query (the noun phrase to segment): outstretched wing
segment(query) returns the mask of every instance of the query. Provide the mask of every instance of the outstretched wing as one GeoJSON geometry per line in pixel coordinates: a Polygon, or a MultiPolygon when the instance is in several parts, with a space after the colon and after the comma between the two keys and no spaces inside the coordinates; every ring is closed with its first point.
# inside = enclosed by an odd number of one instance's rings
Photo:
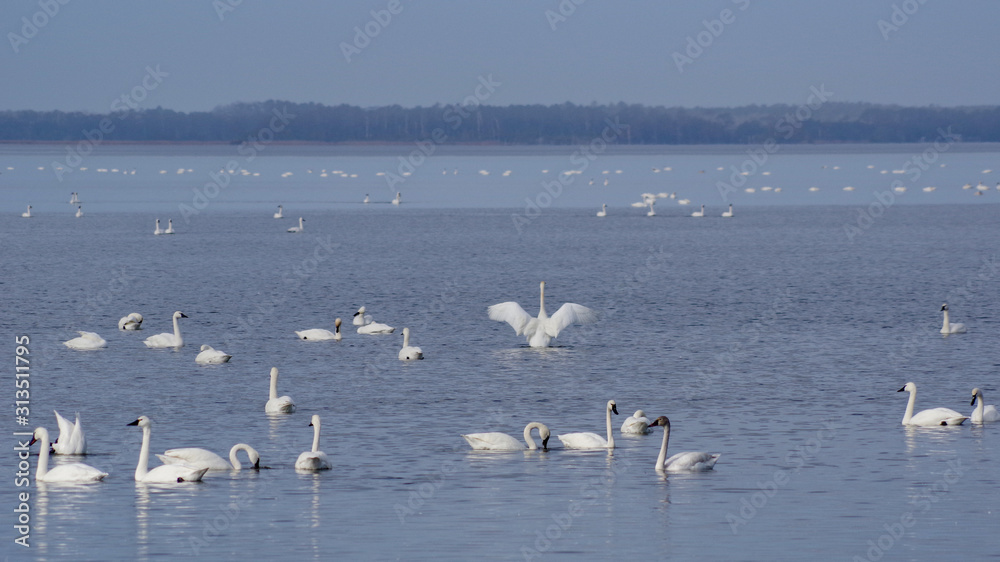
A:
{"type": "Polygon", "coordinates": [[[597,318],[596,312],[584,306],[573,303],[564,303],[552,316],[546,320],[544,328],[547,335],[551,337],[557,337],[560,332],[571,324],[582,324],[595,322],[597,318]]]}
{"type": "Polygon", "coordinates": [[[522,335],[525,329],[533,319],[518,303],[511,301],[490,306],[486,309],[491,320],[506,322],[514,328],[517,335],[522,335]]]}
{"type": "Polygon", "coordinates": [[[64,437],[64,440],[68,440],[73,432],[74,426],[72,422],[62,416],[56,411],[54,411],[56,418],[61,438],[64,437]]]}

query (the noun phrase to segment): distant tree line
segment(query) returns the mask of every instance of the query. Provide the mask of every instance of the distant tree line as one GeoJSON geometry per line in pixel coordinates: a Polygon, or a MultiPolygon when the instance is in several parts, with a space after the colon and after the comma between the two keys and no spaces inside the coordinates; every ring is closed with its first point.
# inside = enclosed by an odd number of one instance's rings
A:
{"type": "Polygon", "coordinates": [[[74,141],[84,139],[104,119],[109,119],[114,129],[103,138],[107,141],[207,142],[240,143],[263,132],[277,141],[340,143],[395,143],[428,140],[451,143],[512,144],[573,144],[590,142],[607,128],[610,119],[621,125],[615,141],[620,144],[754,144],[773,139],[780,143],[828,143],[851,142],[894,143],[927,142],[940,138],[942,129],[967,142],[1000,142],[1000,106],[960,107],[906,107],[860,103],[825,103],[814,110],[806,106],[777,105],[724,108],[672,108],[631,104],[471,106],[458,105],[405,108],[398,105],[368,108],[348,105],[327,106],[322,104],[270,101],[254,103],[235,103],[204,112],[185,113],[159,108],[101,114],[55,111],[0,111],[0,141],[74,141]],[[269,130],[277,112],[285,114],[289,124],[269,130]]]}

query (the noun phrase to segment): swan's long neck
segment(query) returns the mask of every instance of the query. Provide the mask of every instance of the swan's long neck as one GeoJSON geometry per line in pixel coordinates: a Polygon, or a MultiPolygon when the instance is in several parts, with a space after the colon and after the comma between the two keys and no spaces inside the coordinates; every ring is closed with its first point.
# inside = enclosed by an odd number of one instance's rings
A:
{"type": "Polygon", "coordinates": [[[943,321],[942,332],[946,332],[949,331],[950,323],[949,312],[946,308],[943,312],[943,321]]]}
{"type": "Polygon", "coordinates": [[[614,441],[612,429],[611,414],[611,409],[609,406],[606,410],[606,418],[607,440],[609,449],[614,449],[614,441]]]}
{"type": "Polygon", "coordinates": [[[529,449],[534,450],[538,448],[531,434],[531,430],[538,428],[541,438],[541,424],[534,422],[527,424],[524,430],[523,435],[525,441],[529,449]]]}
{"type": "Polygon", "coordinates": [[[38,463],[35,476],[36,480],[42,480],[48,471],[49,450],[50,446],[48,431],[43,428],[39,431],[40,437],[39,441],[40,446],[38,463]]]}
{"type": "Polygon", "coordinates": [[[233,446],[230,451],[229,458],[234,469],[239,470],[242,468],[238,457],[238,451],[246,451],[248,456],[249,461],[253,464],[253,456],[251,452],[256,452],[247,444],[240,443],[233,446]]]}
{"type": "Polygon", "coordinates": [[[304,218],[300,217],[299,222],[299,229],[302,230],[303,228],[303,219],[304,218]]]}
{"type": "Polygon", "coordinates": [[[544,306],[544,282],[542,282],[540,286],[540,310],[538,316],[538,318],[542,319],[547,317],[544,306]]]}
{"type": "Polygon", "coordinates": [[[664,470],[664,465],[666,460],[670,429],[669,425],[664,425],[664,434],[659,454],[656,462],[655,469],[659,471],[664,470]]]}
{"type": "Polygon", "coordinates": [[[142,428],[143,433],[143,437],[138,464],[135,473],[135,480],[141,480],[148,474],[148,466],[151,428],[147,425],[142,428]]]}
{"type": "Polygon", "coordinates": [[[974,416],[976,419],[983,420],[984,412],[984,404],[983,395],[981,391],[975,395],[976,401],[976,407],[974,412],[974,416]]]}
{"type": "Polygon", "coordinates": [[[915,404],[916,389],[914,388],[910,393],[902,424],[908,424],[911,419],[913,412],[915,404]]]}
{"type": "Polygon", "coordinates": [[[318,452],[319,450],[320,427],[320,423],[314,423],[314,437],[312,447],[312,452],[318,452]]]}
{"type": "Polygon", "coordinates": [[[277,370],[272,370],[270,377],[270,382],[269,399],[278,399],[277,388],[277,381],[278,375],[277,370]]]}
{"type": "Polygon", "coordinates": [[[179,345],[182,341],[179,326],[179,317],[175,315],[173,318],[173,323],[174,337],[179,345]]]}
{"type": "Polygon", "coordinates": [[[409,332],[408,328],[404,329],[403,333],[404,339],[403,346],[404,348],[409,347],[409,332]]]}

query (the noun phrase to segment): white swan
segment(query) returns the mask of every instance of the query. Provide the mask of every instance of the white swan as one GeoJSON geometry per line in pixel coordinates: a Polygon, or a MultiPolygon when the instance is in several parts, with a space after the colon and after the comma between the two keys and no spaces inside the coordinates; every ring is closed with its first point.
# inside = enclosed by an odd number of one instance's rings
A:
{"type": "Polygon", "coordinates": [[[34,430],[29,446],[40,441],[39,457],[34,480],[41,482],[87,482],[103,480],[108,474],[88,465],[81,463],[68,463],[59,465],[50,470],[48,469],[49,451],[50,444],[48,431],[43,427],[39,427],[34,430]]]}
{"type": "Polygon", "coordinates": [[[71,198],[69,202],[71,204],[76,204],[80,203],[77,192],[72,192],[71,194],[71,198]]]}
{"type": "Polygon", "coordinates": [[[656,199],[648,201],[649,210],[647,214],[648,217],[652,217],[656,215],[654,208],[655,200],[656,199]]]}
{"type": "Polygon", "coordinates": [[[175,311],[172,317],[173,323],[173,333],[162,333],[148,337],[144,340],[144,344],[150,348],[162,348],[179,347],[183,346],[183,340],[179,328],[178,319],[188,317],[180,311],[175,311]]]}
{"type": "Polygon", "coordinates": [[[156,455],[164,465],[182,464],[195,468],[205,468],[209,470],[241,470],[242,466],[238,456],[238,451],[246,451],[249,461],[254,469],[259,469],[260,455],[254,448],[244,443],[238,443],[231,448],[229,455],[229,461],[214,453],[202,448],[183,448],[171,449],[156,455]]]}
{"type": "Polygon", "coordinates": [[[277,219],[281,219],[284,218],[283,215],[283,209],[282,205],[278,205],[278,210],[275,214],[274,212],[273,218],[277,219]]]}
{"type": "Polygon", "coordinates": [[[608,400],[606,407],[606,423],[607,437],[606,439],[597,434],[589,432],[571,433],[557,436],[565,448],[576,449],[599,449],[603,448],[614,449],[614,442],[611,421],[611,413],[618,414],[615,400],[608,400]]]}
{"type": "Polygon", "coordinates": [[[323,341],[328,340],[341,341],[342,335],[340,331],[340,327],[342,322],[340,318],[335,318],[335,332],[323,329],[309,329],[295,332],[300,339],[311,341],[323,341]]]}
{"type": "Polygon", "coordinates": [[[527,447],[512,436],[498,432],[476,433],[461,435],[474,450],[512,451],[517,450],[537,450],[538,448],[531,434],[532,429],[538,429],[539,437],[542,442],[542,449],[547,451],[547,444],[550,437],[550,431],[544,424],[537,422],[531,422],[525,426],[523,436],[527,447]]]}
{"type": "Polygon", "coordinates": [[[172,219],[168,219],[168,226],[166,230],[162,233],[166,235],[175,234],[174,227],[173,229],[172,223],[172,219]]]}
{"type": "Polygon", "coordinates": [[[908,391],[910,393],[908,402],[901,425],[931,426],[950,425],[960,425],[969,418],[964,416],[958,412],[950,409],[941,407],[937,408],[924,410],[914,415],[913,411],[915,403],[916,391],[917,391],[915,383],[909,382],[896,392],[908,391]]]}
{"type": "Polygon", "coordinates": [[[370,203],[370,199],[369,194],[366,194],[364,199],[363,202],[363,203],[367,204],[370,203]]]}
{"type": "Polygon", "coordinates": [[[160,225],[160,221],[157,217],[155,224],[154,235],[162,235],[164,232],[160,225]]]}
{"type": "Polygon", "coordinates": [[[78,331],[79,337],[63,342],[69,348],[77,350],[91,350],[106,347],[107,343],[101,336],[94,332],[82,331],[78,331]]]}
{"type": "Polygon", "coordinates": [[[143,436],[139,459],[135,473],[135,481],[149,483],[174,483],[200,481],[208,468],[196,468],[183,464],[176,464],[162,465],[149,470],[148,466],[151,429],[151,420],[146,416],[140,416],[138,419],[128,424],[130,426],[138,426],[142,428],[143,436]]]}
{"type": "Polygon", "coordinates": [[[295,463],[295,468],[299,470],[323,470],[330,469],[331,466],[327,456],[324,452],[319,450],[319,441],[321,424],[319,415],[313,414],[310,426],[314,427],[314,437],[312,447],[310,451],[306,451],[300,454],[295,463]]]}
{"type": "Polygon", "coordinates": [[[705,216],[704,211],[704,205],[701,205],[700,211],[696,211],[691,213],[691,217],[695,217],[699,218],[705,216]]]}
{"type": "Polygon", "coordinates": [[[650,423],[643,410],[637,410],[633,415],[627,418],[623,423],[620,429],[621,433],[626,434],[646,434],[652,432],[648,428],[650,423]]]}
{"type": "Polygon", "coordinates": [[[405,327],[403,329],[403,347],[398,353],[398,358],[401,360],[412,360],[423,359],[423,356],[421,348],[409,345],[409,339],[410,333],[409,328],[405,327]]]}
{"type": "Polygon", "coordinates": [[[983,392],[978,388],[972,389],[972,401],[969,405],[976,405],[976,407],[971,415],[971,422],[979,424],[990,422],[995,422],[1000,421],[1000,412],[995,405],[984,405],[983,392]],[[976,404],[978,398],[978,405],[976,404]]]}
{"type": "Polygon", "coordinates": [[[723,212],[721,216],[725,218],[731,218],[734,216],[733,213],[733,206],[731,203],[729,206],[729,210],[725,212],[723,212]]]}
{"type": "Polygon", "coordinates": [[[352,324],[356,326],[364,326],[373,322],[372,316],[366,313],[366,309],[364,305],[358,309],[358,311],[353,315],[352,324]]]}
{"type": "Polygon", "coordinates": [[[294,226],[287,229],[288,234],[289,233],[300,233],[303,231],[304,227],[303,222],[304,224],[304,219],[301,217],[299,217],[299,224],[296,228],[294,226]]]}
{"type": "Polygon", "coordinates": [[[684,452],[675,454],[668,458],[666,457],[670,430],[670,423],[668,418],[660,415],[650,426],[661,426],[665,429],[660,451],[655,466],[656,471],[679,472],[691,472],[712,470],[721,454],[702,452],[684,452]]]}
{"type": "Polygon", "coordinates": [[[86,455],[86,443],[85,436],[80,424],[79,414],[76,415],[75,424],[60,415],[58,411],[54,411],[59,429],[59,436],[52,445],[53,452],[56,454],[67,455],[86,455]]]}
{"type": "Polygon", "coordinates": [[[607,215],[606,208],[606,204],[602,204],[602,210],[596,213],[597,218],[598,217],[606,217],[607,215]]]}
{"type": "Polygon", "coordinates": [[[389,334],[394,331],[394,327],[388,326],[387,324],[374,322],[373,317],[365,312],[365,308],[363,305],[354,315],[352,323],[360,328],[356,329],[358,334],[372,335],[381,334],[389,334]]]}
{"type": "Polygon", "coordinates": [[[208,364],[219,364],[227,362],[231,359],[232,356],[222,351],[216,350],[207,344],[201,346],[199,354],[195,358],[196,363],[207,365],[208,364]]]}
{"type": "Polygon", "coordinates": [[[79,218],[83,216],[82,206],[78,206],[78,208],[75,214],[75,217],[79,218]]]}
{"type": "Polygon", "coordinates": [[[949,323],[949,311],[947,303],[942,305],[941,311],[943,312],[943,325],[940,331],[941,334],[950,334],[965,333],[966,331],[964,324],[958,323],[949,323]]]}
{"type": "Polygon", "coordinates": [[[544,295],[545,282],[540,282],[540,309],[537,317],[531,317],[518,303],[511,301],[492,305],[486,309],[491,320],[506,322],[514,328],[517,335],[525,335],[530,347],[547,347],[551,339],[556,337],[571,324],[584,324],[594,322],[598,319],[596,313],[587,307],[573,303],[564,303],[550,318],[546,313],[544,305],[544,295]]]}
{"type": "Polygon", "coordinates": [[[390,202],[394,205],[399,205],[401,202],[401,193],[397,191],[396,197],[390,202]]]}
{"type": "Polygon", "coordinates": [[[132,331],[141,329],[141,325],[143,318],[140,313],[134,312],[120,319],[118,326],[120,330],[132,331]]]}
{"type": "Polygon", "coordinates": [[[272,367],[270,371],[270,382],[269,399],[265,405],[265,413],[291,413],[295,411],[296,407],[292,399],[287,395],[279,398],[277,394],[277,389],[278,371],[277,367],[272,367]]]}
{"type": "Polygon", "coordinates": [[[20,215],[24,218],[31,218],[32,216],[31,212],[32,206],[28,204],[26,212],[25,212],[20,215]]]}

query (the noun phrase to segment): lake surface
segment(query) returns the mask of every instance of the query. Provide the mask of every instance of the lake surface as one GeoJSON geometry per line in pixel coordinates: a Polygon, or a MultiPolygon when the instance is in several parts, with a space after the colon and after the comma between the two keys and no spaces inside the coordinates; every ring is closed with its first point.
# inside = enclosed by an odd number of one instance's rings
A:
{"type": "Polygon", "coordinates": [[[15,334],[31,336],[30,424],[56,430],[52,409],[81,416],[90,454],[80,460],[110,473],[103,483],[14,487],[16,424],[9,409],[2,495],[13,510],[17,492],[30,492],[31,548],[17,547],[10,514],[0,552],[12,559],[198,559],[565,560],[629,557],[654,559],[849,560],[987,559],[999,554],[1000,424],[920,429],[902,427],[906,381],[918,384],[917,410],[941,406],[969,414],[972,387],[983,389],[987,403],[998,403],[1000,191],[976,197],[961,186],[996,176],[997,152],[946,152],[932,194],[912,189],[881,209],[871,205],[908,153],[867,151],[775,155],[772,176],[808,178],[777,192],[740,193],[735,218],[727,219],[713,180],[689,185],[669,184],[663,174],[741,163],[739,153],[605,155],[592,165],[611,170],[609,217],[594,217],[603,195],[584,172],[552,205],[526,212],[522,200],[539,194],[543,168],[556,173],[567,154],[459,154],[435,156],[401,188],[404,203],[395,207],[379,171],[396,158],[385,150],[334,158],[309,152],[258,159],[261,176],[242,176],[186,221],[180,213],[228,148],[185,149],[102,147],[81,166],[136,170],[136,175],[76,171],[60,183],[48,167],[56,148],[4,147],[0,151],[3,330],[12,358],[15,334]],[[224,454],[238,441],[255,446],[268,470],[210,474],[199,485],[137,485],[133,479],[142,432],[126,425],[141,414],[153,418],[152,451],[197,445],[224,454]],[[543,421],[553,432],[604,431],[604,404],[616,399],[615,451],[565,451],[554,436],[548,452],[472,453],[459,434],[497,430],[519,437],[526,422],[543,421]],[[507,325],[488,320],[486,306],[513,299],[534,315],[543,279],[550,313],[565,301],[585,304],[601,314],[599,324],[568,327],[549,349],[532,349],[507,325]],[[670,450],[722,453],[713,472],[662,476],[653,467],[663,435],[619,436],[617,427],[635,410],[672,419],[670,450]],[[655,218],[627,205],[645,190],[704,194],[707,218],[689,218],[692,208],[658,202],[655,218]],[[323,416],[321,445],[334,469],[314,474],[294,471],[294,458],[311,446],[310,414],[323,416]],[[271,366],[280,367],[279,392],[297,401],[295,414],[270,418],[263,412],[271,366]],[[141,339],[170,329],[170,314],[181,309],[185,346],[176,351],[146,349],[141,339]],[[349,318],[359,306],[397,330],[389,336],[358,336],[349,318]],[[294,330],[332,327],[336,316],[345,320],[343,342],[301,342],[294,330]],[[98,331],[109,343],[105,349],[81,353],[61,345],[78,330],[98,331]],[[193,359],[203,343],[234,355],[228,364],[199,367],[193,359]],[[426,359],[407,364],[395,358],[406,326],[426,359]],[[806,191],[842,170],[857,191],[806,191]],[[942,302],[969,333],[940,336],[942,302]],[[144,315],[143,331],[119,332],[116,321],[133,310],[144,315]],[[152,236],[156,218],[174,218],[175,236],[152,236]],[[75,219],[68,192],[78,191],[86,215],[75,219]],[[285,233],[299,215],[307,218],[303,234],[285,233]],[[329,170],[358,170],[359,178],[330,178],[329,170]],[[29,202],[37,213],[30,221],[17,216],[29,202]],[[285,205],[285,220],[270,218],[279,203],[285,205]],[[359,204],[366,191],[382,203],[359,204]],[[674,169],[653,174],[652,161],[674,169]]]}

